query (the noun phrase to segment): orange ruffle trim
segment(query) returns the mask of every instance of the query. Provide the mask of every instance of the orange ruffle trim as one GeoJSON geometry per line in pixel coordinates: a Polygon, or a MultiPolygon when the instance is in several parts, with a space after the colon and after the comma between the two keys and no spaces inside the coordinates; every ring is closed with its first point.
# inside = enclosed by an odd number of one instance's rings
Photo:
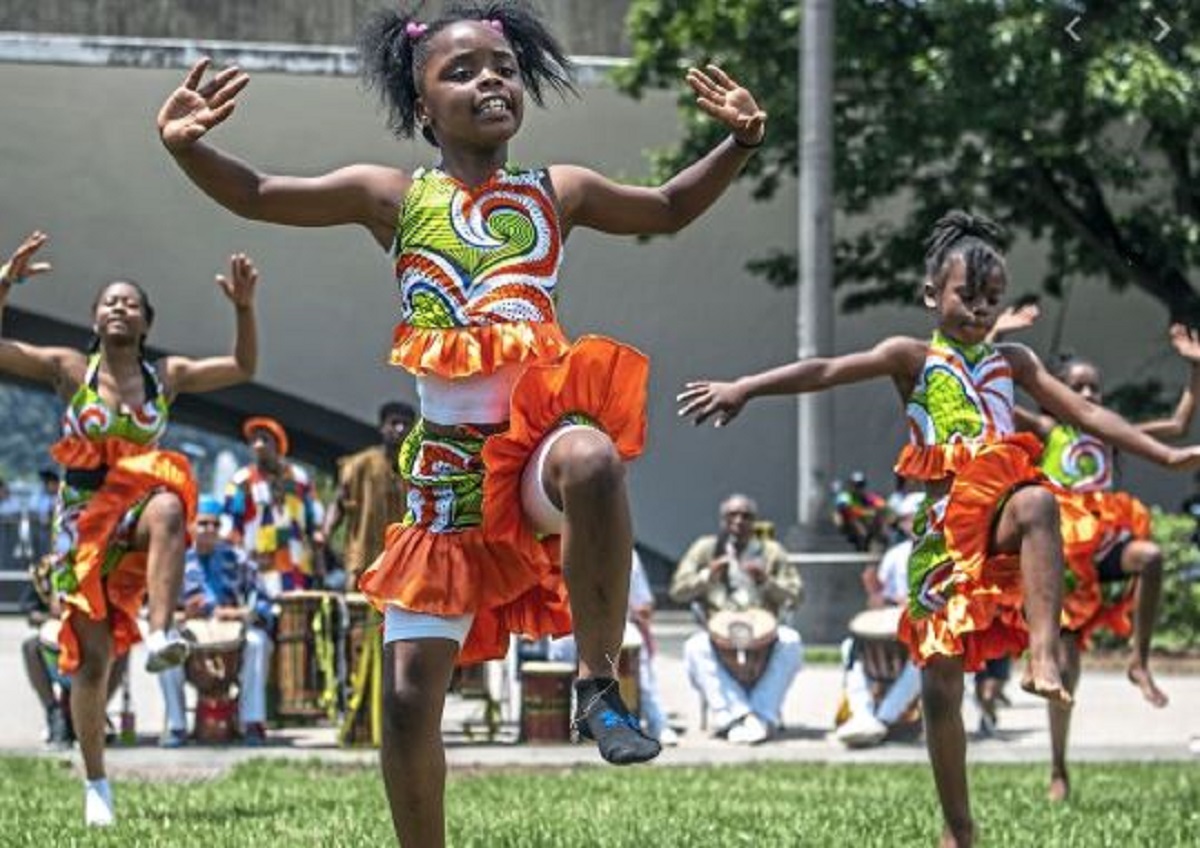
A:
{"type": "Polygon", "coordinates": [[[104,466],[115,467],[124,458],[146,454],[150,448],[122,438],[106,438],[93,441],[86,438],[75,436],[67,436],[55,443],[49,450],[50,455],[59,463],[67,468],[94,469],[104,466]]]}
{"type": "Polygon", "coordinates": [[[567,351],[570,345],[557,322],[515,322],[446,329],[417,328],[402,322],[395,327],[389,363],[417,375],[433,375],[448,379],[491,374],[502,366],[556,359],[567,351]]]}
{"type": "MultiPolygon", "coordinates": [[[[144,450],[140,453],[125,456],[109,466],[103,485],[93,494],[78,519],[74,568],[79,588],[64,598],[63,626],[60,631],[60,670],[67,675],[76,670],[81,660],[79,642],[70,620],[81,614],[94,621],[109,621],[116,655],[120,656],[141,640],[137,619],[146,590],[147,555],[144,551],[128,551],[107,575],[102,573],[110,541],[127,512],[156,489],[165,488],[181,499],[189,527],[195,514],[197,490],[188,461],[182,454],[163,450],[144,450]]],[[[120,440],[111,439],[99,444],[110,444],[120,440]]]]}
{"type": "Polygon", "coordinates": [[[514,540],[527,530],[521,507],[520,488],[523,469],[543,438],[571,414],[583,414],[608,435],[621,459],[628,462],[642,453],[646,433],[646,403],[650,361],[642,352],[602,336],[584,336],[557,362],[529,366],[513,387],[510,421],[507,430],[487,438],[482,454],[486,471],[484,480],[483,521],[490,537],[514,540]]]}
{"type": "Polygon", "coordinates": [[[956,584],[944,608],[921,618],[912,618],[908,609],[904,610],[898,630],[898,638],[907,648],[915,663],[923,667],[934,656],[962,657],[965,671],[978,671],[991,659],[1021,654],[1028,645],[1028,632],[1022,611],[1023,597],[1018,557],[997,555],[989,560],[984,580],[964,580],[956,584]]]}
{"type": "Polygon", "coordinates": [[[967,468],[981,452],[1003,445],[1014,445],[1029,455],[1035,465],[1040,458],[1043,448],[1041,441],[1031,433],[1015,433],[1004,436],[1001,441],[977,444],[958,442],[925,446],[909,443],[903,447],[894,467],[895,473],[908,479],[926,481],[939,481],[959,474],[967,468]]]}
{"type": "Polygon", "coordinates": [[[1090,647],[1092,634],[1101,629],[1108,630],[1118,637],[1127,638],[1132,634],[1135,582],[1131,579],[1118,600],[1106,602],[1099,578],[1097,562],[1101,546],[1126,533],[1133,539],[1146,539],[1150,538],[1151,520],[1149,510],[1138,500],[1126,492],[1063,493],[1060,497],[1060,506],[1064,516],[1062,524],[1067,567],[1074,578],[1074,586],[1063,598],[1064,629],[1076,632],[1082,649],[1090,647]],[[1087,521],[1071,520],[1066,516],[1068,511],[1087,514],[1087,521]]]}
{"type": "Polygon", "coordinates": [[[961,656],[967,671],[979,670],[989,659],[1021,653],[1029,641],[1022,611],[1023,599],[1018,557],[989,552],[996,517],[1012,492],[1023,485],[1048,483],[1037,465],[1042,443],[1034,437],[1018,438],[975,446],[969,462],[947,450],[943,456],[956,463],[942,527],[951,567],[939,586],[932,587],[948,600],[943,608],[918,619],[903,615],[899,634],[917,665],[924,665],[931,656],[961,656]]]}
{"type": "Polygon", "coordinates": [[[467,664],[503,657],[507,652],[510,633],[519,633],[535,639],[546,635],[559,636],[572,632],[564,580],[558,560],[558,540],[539,541],[527,533],[515,544],[489,539],[479,527],[454,533],[435,533],[419,527],[394,524],[387,527],[384,551],[360,577],[358,588],[381,613],[388,604],[431,615],[454,616],[475,613],[475,620],[457,662],[467,664]]]}

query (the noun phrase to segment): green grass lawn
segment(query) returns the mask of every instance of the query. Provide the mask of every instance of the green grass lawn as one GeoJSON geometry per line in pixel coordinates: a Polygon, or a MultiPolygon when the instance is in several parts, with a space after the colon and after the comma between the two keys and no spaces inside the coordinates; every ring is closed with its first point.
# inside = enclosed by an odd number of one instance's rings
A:
{"type": "MultiPolygon", "coordinates": [[[[770,765],[739,767],[614,769],[605,767],[537,772],[484,772],[452,777],[448,791],[450,845],[465,846],[648,848],[652,846],[931,846],[939,824],[929,770],[913,766],[770,765]]],[[[110,831],[88,832],[82,827],[81,790],[78,781],[62,763],[7,757],[0,760],[0,846],[186,846],[190,848],[393,845],[380,781],[375,770],[261,762],[244,765],[219,780],[192,782],[122,782],[115,786],[120,824],[110,831]]],[[[1052,807],[1044,801],[1045,768],[1040,766],[981,766],[971,773],[977,813],[985,846],[1195,846],[1200,829],[1200,766],[1191,764],[1135,765],[1076,766],[1076,797],[1068,806],[1052,807]]]]}

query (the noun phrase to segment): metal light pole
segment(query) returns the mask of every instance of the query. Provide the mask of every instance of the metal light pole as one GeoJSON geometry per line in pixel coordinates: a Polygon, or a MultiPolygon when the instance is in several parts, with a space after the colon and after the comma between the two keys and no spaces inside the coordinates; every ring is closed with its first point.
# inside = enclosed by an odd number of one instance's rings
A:
{"type": "MultiPolygon", "coordinates": [[[[800,108],[799,269],[797,316],[798,355],[799,359],[832,353],[833,151],[833,81],[835,0],[804,0],[800,61],[800,108]]],[[[826,393],[800,395],[798,401],[798,522],[803,536],[809,540],[814,536],[832,477],[832,404],[826,393]]]]}

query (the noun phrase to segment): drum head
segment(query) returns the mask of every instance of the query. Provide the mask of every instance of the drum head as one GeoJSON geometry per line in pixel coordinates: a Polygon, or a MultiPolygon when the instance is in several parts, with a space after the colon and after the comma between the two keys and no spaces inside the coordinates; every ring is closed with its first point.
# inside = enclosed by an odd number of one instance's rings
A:
{"type": "Polygon", "coordinates": [[[223,649],[238,646],[242,640],[242,626],[240,622],[211,619],[196,619],[187,621],[182,630],[193,640],[197,648],[206,649],[223,649]]]}
{"type": "Polygon", "coordinates": [[[532,661],[521,664],[520,671],[523,676],[575,676],[575,666],[567,663],[547,662],[532,661]]]}
{"type": "Polygon", "coordinates": [[[903,608],[897,606],[866,610],[856,615],[849,624],[849,630],[855,636],[866,639],[894,639],[897,635],[903,608]]]}
{"type": "Polygon", "coordinates": [[[761,609],[751,609],[740,611],[721,611],[714,614],[708,621],[709,632],[715,637],[726,640],[733,641],[736,635],[741,642],[755,643],[773,639],[777,630],[777,619],[768,611],[761,609]]]}
{"type": "Polygon", "coordinates": [[[42,646],[49,648],[57,649],[61,627],[61,621],[56,619],[49,619],[40,625],[38,632],[39,641],[42,646]]]}

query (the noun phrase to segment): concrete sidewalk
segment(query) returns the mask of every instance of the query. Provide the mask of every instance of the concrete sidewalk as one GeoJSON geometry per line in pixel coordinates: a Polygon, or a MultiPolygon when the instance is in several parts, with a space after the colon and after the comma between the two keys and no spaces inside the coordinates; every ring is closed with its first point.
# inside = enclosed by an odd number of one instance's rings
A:
{"type": "MultiPolygon", "coordinates": [[[[700,731],[699,701],[684,677],[681,647],[692,626],[683,616],[664,614],[656,632],[661,644],[657,668],[664,704],[684,732],[680,746],[666,750],[657,762],[663,765],[692,765],[771,761],[840,763],[869,762],[926,762],[923,744],[892,744],[865,751],[849,751],[829,737],[841,684],[841,670],[832,666],[806,667],[798,677],[785,704],[785,729],[779,738],[755,748],[732,745],[700,731]]],[[[1170,706],[1159,711],[1149,706],[1119,672],[1086,672],[1080,690],[1072,731],[1072,758],[1079,761],[1200,760],[1200,676],[1164,676],[1160,682],[1171,698],[1170,706]]],[[[378,759],[375,751],[339,749],[332,727],[292,728],[271,732],[271,743],[265,748],[194,746],[168,751],[157,748],[156,740],[164,719],[157,682],[143,670],[144,655],[136,648],[133,659],[133,690],[140,744],[108,750],[113,774],[201,779],[218,774],[236,763],[255,758],[319,759],[328,762],[372,764],[378,759]]],[[[596,764],[600,760],[591,746],[536,746],[515,744],[515,716],[507,716],[498,742],[472,742],[463,733],[464,723],[481,717],[482,703],[450,697],[444,727],[451,767],[515,767],[596,764]]],[[[0,678],[12,686],[0,719],[0,753],[36,754],[77,761],[77,752],[47,752],[41,742],[45,719],[27,683],[18,647],[29,631],[22,618],[0,617],[0,678]]],[[[970,756],[976,761],[1033,762],[1048,760],[1048,735],[1044,703],[1010,686],[1013,707],[1001,711],[999,733],[992,739],[971,739],[970,756]]],[[[968,730],[976,727],[979,716],[969,701],[963,708],[968,730]]]]}

